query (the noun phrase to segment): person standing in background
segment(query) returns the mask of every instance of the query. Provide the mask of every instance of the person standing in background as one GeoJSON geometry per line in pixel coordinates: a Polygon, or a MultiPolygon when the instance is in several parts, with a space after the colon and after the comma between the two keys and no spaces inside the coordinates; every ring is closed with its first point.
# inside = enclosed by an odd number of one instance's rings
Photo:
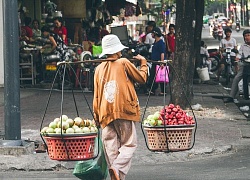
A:
{"type": "Polygon", "coordinates": [[[167,58],[171,58],[174,59],[175,45],[175,26],[174,24],[170,24],[169,27],[169,33],[165,36],[165,40],[167,51],[167,58]]]}
{"type": "Polygon", "coordinates": [[[52,31],[56,34],[58,34],[62,39],[67,46],[68,44],[67,35],[67,31],[66,27],[62,25],[62,19],[59,17],[55,17],[54,20],[54,26],[55,24],[54,31],[52,31]]]}
{"type": "MultiPolygon", "coordinates": [[[[152,31],[152,36],[155,40],[154,45],[153,43],[152,49],[151,60],[156,61],[164,61],[166,58],[166,46],[164,42],[163,42],[161,30],[157,27],[155,27],[152,31]]],[[[155,95],[156,91],[156,90],[158,87],[158,83],[156,83],[154,82],[156,73],[156,64],[153,63],[151,69],[150,68],[150,73],[148,87],[150,90],[152,86],[152,91],[150,91],[147,95],[150,93],[150,95],[155,95]]],[[[159,94],[159,96],[163,96],[164,94],[164,83],[160,83],[161,91],[159,94]]],[[[163,63],[162,66],[164,66],[163,63]]]]}
{"type": "MultiPolygon", "coordinates": [[[[144,42],[146,44],[152,45],[155,41],[155,40],[152,36],[152,31],[155,26],[156,28],[156,24],[155,21],[150,21],[147,23],[146,34],[147,34],[144,42]]],[[[150,51],[151,53],[151,50],[150,51]]]]}

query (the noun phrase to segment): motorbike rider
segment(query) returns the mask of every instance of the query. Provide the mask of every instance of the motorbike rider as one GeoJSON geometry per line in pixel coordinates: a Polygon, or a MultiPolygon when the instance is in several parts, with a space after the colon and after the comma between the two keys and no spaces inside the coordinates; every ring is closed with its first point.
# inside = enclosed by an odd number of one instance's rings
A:
{"type": "MultiPolygon", "coordinates": [[[[223,54],[226,48],[229,48],[234,51],[236,52],[232,52],[230,54],[232,60],[234,61],[235,59],[236,54],[234,53],[237,52],[237,46],[236,41],[235,39],[231,37],[232,31],[230,28],[227,28],[224,30],[225,38],[224,38],[220,41],[219,50],[221,54],[221,57],[220,64],[219,68],[217,72],[217,76],[216,80],[219,81],[219,80],[221,73],[225,66],[224,63],[225,65],[225,57],[224,59],[223,54]]],[[[237,69],[237,65],[236,63],[234,64],[236,69],[237,69]]],[[[232,71],[231,70],[231,75],[234,75],[232,71]]]]}
{"type": "Polygon", "coordinates": [[[233,102],[237,103],[237,99],[235,99],[236,95],[238,91],[238,84],[243,77],[243,72],[244,66],[248,65],[247,64],[239,61],[240,58],[244,58],[250,56],[250,29],[247,29],[243,31],[244,44],[240,46],[239,53],[237,54],[236,61],[238,61],[239,68],[238,72],[233,81],[231,88],[230,95],[229,97],[224,99],[225,104],[226,103],[233,102]]]}

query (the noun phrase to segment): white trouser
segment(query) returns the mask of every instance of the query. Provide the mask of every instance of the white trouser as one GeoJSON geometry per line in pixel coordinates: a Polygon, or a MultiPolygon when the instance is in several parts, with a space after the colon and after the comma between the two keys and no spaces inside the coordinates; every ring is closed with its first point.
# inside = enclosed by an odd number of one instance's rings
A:
{"type": "Polygon", "coordinates": [[[111,167],[115,169],[119,175],[121,180],[125,180],[125,176],[128,172],[131,166],[131,160],[134,153],[137,147],[137,136],[135,126],[135,122],[128,120],[114,120],[102,130],[102,139],[104,151],[107,162],[109,168],[111,167]]]}

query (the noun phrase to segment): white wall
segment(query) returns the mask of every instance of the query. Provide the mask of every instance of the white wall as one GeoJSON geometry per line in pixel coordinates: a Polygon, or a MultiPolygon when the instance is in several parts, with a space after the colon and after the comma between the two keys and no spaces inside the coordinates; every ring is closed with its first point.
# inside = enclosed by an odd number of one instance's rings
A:
{"type": "Polygon", "coordinates": [[[4,1],[0,0],[0,87],[3,87],[4,85],[4,62],[3,47],[3,2],[4,1]]]}

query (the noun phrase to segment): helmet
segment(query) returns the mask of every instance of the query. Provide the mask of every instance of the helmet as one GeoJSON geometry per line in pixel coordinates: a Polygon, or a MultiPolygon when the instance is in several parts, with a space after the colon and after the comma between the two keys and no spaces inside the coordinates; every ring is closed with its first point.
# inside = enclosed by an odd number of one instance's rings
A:
{"type": "Polygon", "coordinates": [[[250,29],[245,29],[243,32],[243,38],[244,36],[244,35],[250,33],[250,29]]]}
{"type": "Polygon", "coordinates": [[[225,34],[228,32],[232,33],[232,30],[230,28],[226,28],[224,31],[225,34]]]}

